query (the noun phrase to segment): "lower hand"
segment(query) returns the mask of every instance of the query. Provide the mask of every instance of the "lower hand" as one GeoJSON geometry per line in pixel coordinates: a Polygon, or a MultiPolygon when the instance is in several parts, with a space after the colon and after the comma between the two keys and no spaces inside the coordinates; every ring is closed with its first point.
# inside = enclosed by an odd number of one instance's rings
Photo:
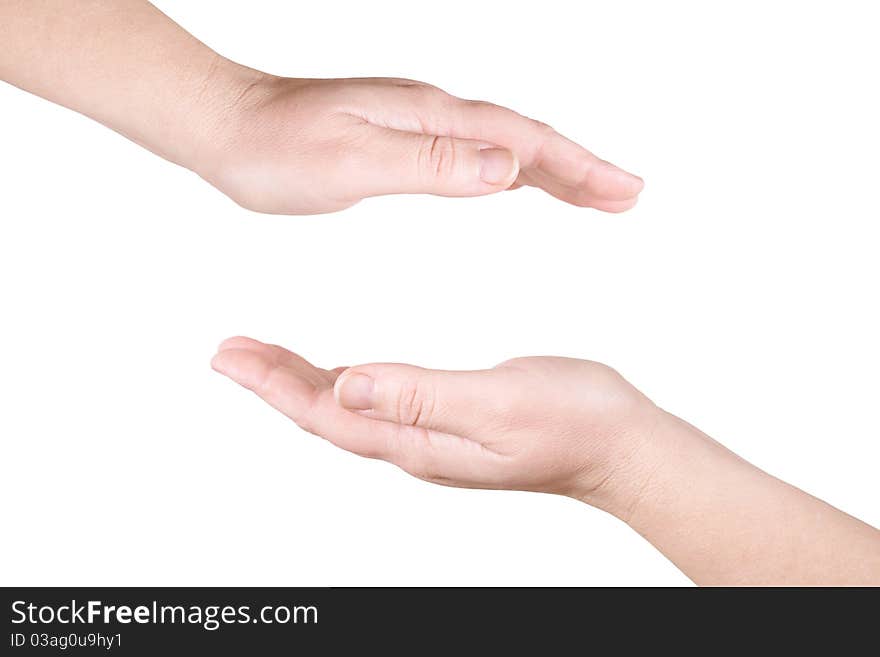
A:
{"type": "Polygon", "coordinates": [[[401,364],[374,364],[331,370],[319,369],[286,349],[239,337],[224,341],[212,363],[214,368],[249,389],[306,430],[358,455],[385,460],[426,481],[460,487],[528,490],[569,495],[621,515],[627,512],[629,491],[637,490],[641,467],[634,458],[660,410],[611,368],[594,362],[563,358],[543,357],[513,359],[488,370],[459,372],[429,370],[401,364]]]}
{"type": "Polygon", "coordinates": [[[427,481],[461,487],[529,490],[568,495],[612,513],[628,523],[699,584],[876,585],[880,578],[880,531],[759,470],[690,425],[658,408],[609,367],[588,361],[546,357],[513,359],[488,370],[461,372],[428,370],[407,365],[375,364],[323,371],[284,349],[243,338],[224,341],[213,361],[214,368],[251,390],[306,429],[347,450],[369,457],[384,459],[427,481]]]}

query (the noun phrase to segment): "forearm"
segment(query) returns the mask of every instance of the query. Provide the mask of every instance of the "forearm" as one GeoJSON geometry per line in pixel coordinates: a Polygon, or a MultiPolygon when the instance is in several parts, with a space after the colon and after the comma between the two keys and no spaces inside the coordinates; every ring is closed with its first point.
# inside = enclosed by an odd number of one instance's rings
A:
{"type": "Polygon", "coordinates": [[[698,430],[674,416],[661,412],[656,429],[635,455],[642,476],[637,487],[625,493],[626,502],[613,510],[646,538],[698,584],[721,585],[771,584],[776,585],[880,585],[880,531],[752,466],[698,430]]]}
{"type": "Polygon", "coordinates": [[[223,121],[227,120],[238,97],[262,74],[233,63],[216,54],[147,2],[139,0],[0,0],[0,77],[11,84],[89,116],[175,163],[195,170],[214,156],[223,121]]]}

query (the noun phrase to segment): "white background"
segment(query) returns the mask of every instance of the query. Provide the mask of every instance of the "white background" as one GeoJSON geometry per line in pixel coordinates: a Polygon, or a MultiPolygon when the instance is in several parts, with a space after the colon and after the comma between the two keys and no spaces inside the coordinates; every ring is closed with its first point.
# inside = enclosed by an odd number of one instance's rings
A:
{"type": "Polygon", "coordinates": [[[333,2],[159,2],[160,7],[208,44],[233,59],[277,74],[324,77],[391,75],[423,79],[460,96],[493,100],[545,122],[647,180],[640,205],[623,216],[569,207],[532,189],[467,201],[408,196],[369,200],[341,214],[303,218],[262,216],[243,210],[198,179],[85,118],[4,85],[0,87],[0,313],[0,508],[0,578],[3,584],[350,585],[385,584],[684,585],[688,580],[641,538],[611,517],[567,499],[521,493],[466,491],[430,486],[380,462],[361,460],[297,429],[285,418],[208,367],[217,342],[239,333],[284,344],[325,367],[388,359],[444,368],[480,368],[517,355],[556,354],[607,361],[666,408],[688,419],[751,461],[877,526],[880,522],[878,417],[880,229],[877,69],[880,52],[870,3],[534,2],[333,2]]]}

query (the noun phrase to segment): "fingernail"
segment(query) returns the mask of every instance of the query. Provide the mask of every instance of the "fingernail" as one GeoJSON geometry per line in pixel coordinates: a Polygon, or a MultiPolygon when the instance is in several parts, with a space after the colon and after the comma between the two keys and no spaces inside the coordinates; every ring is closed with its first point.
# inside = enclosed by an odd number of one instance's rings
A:
{"type": "Polygon", "coordinates": [[[512,152],[505,149],[495,148],[487,148],[480,151],[480,176],[483,181],[489,184],[495,185],[507,182],[513,177],[516,161],[512,152]]]}
{"type": "Polygon", "coordinates": [[[373,408],[373,400],[374,384],[373,379],[366,375],[358,373],[354,373],[344,378],[338,391],[338,403],[345,408],[352,410],[367,410],[373,408]]]}

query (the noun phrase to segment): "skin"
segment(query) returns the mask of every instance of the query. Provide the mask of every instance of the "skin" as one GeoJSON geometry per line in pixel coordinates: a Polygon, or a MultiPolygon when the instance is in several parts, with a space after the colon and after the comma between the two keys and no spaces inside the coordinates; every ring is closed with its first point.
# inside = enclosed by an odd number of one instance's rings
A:
{"type": "Polygon", "coordinates": [[[880,585],[880,531],[751,465],[686,422],[661,409],[609,367],[590,361],[549,357],[517,358],[487,370],[461,372],[429,370],[403,364],[373,364],[323,370],[284,348],[237,336],[222,343],[212,362],[213,368],[250,390],[306,430],[358,455],[386,460],[424,481],[459,487],[526,490],[569,496],[615,515],[647,539],[699,585],[880,585]]]}
{"type": "Polygon", "coordinates": [[[633,207],[644,182],[603,160],[543,124],[493,104],[459,99],[425,83],[393,78],[323,80],[284,78],[247,68],[215,53],[144,0],[0,0],[0,79],[93,118],[165,158],[194,171],[245,208],[265,213],[306,214],[339,211],[371,196],[401,193],[426,193],[447,196],[478,196],[526,185],[540,188],[567,203],[617,213],[633,207]]]}

